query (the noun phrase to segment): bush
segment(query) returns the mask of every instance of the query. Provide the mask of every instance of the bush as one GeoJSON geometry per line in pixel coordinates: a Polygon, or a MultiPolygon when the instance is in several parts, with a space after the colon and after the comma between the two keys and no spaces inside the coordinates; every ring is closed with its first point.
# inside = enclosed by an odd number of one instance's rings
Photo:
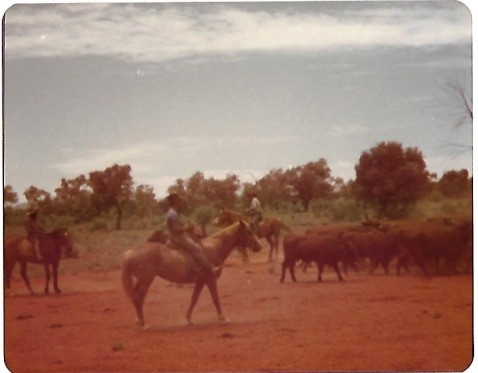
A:
{"type": "Polygon", "coordinates": [[[104,218],[98,217],[93,220],[90,225],[90,230],[93,231],[103,230],[107,230],[109,225],[107,220],[104,218]]]}
{"type": "Polygon", "coordinates": [[[364,214],[364,209],[355,199],[340,198],[333,200],[326,200],[322,199],[313,201],[311,205],[311,210],[318,219],[323,223],[334,222],[353,222],[362,221],[364,214]]]}

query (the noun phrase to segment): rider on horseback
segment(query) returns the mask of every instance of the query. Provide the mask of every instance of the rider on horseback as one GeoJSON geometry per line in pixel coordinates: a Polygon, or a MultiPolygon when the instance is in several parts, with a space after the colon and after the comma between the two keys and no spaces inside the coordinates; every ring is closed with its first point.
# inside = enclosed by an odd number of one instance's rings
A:
{"type": "Polygon", "coordinates": [[[186,250],[190,254],[191,254],[196,261],[206,273],[210,273],[216,275],[221,271],[222,266],[214,267],[205,256],[202,246],[197,243],[186,235],[187,229],[183,224],[180,219],[177,211],[182,201],[180,197],[177,193],[172,193],[167,197],[167,201],[170,207],[166,215],[166,221],[170,242],[182,249],[186,250]]]}
{"type": "Polygon", "coordinates": [[[25,228],[27,232],[27,240],[31,243],[32,253],[36,261],[40,262],[43,260],[40,249],[39,244],[39,236],[46,231],[42,224],[37,220],[38,212],[38,208],[34,206],[27,214],[27,218],[24,224],[25,228]]]}
{"type": "Polygon", "coordinates": [[[253,192],[248,194],[250,195],[248,196],[252,197],[251,203],[249,208],[246,212],[251,216],[251,220],[250,224],[253,231],[257,233],[258,229],[259,229],[259,225],[263,218],[261,210],[261,205],[259,200],[257,197],[257,193],[253,192]]]}

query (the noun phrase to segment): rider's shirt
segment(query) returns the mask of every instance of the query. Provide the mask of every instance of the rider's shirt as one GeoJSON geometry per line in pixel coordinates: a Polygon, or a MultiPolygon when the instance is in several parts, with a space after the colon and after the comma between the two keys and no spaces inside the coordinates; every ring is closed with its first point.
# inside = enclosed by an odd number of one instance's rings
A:
{"type": "Polygon", "coordinates": [[[169,237],[173,242],[179,239],[183,239],[185,235],[183,225],[176,210],[172,208],[170,208],[167,213],[166,216],[167,230],[168,228],[169,237]]]}
{"type": "Polygon", "coordinates": [[[251,202],[250,209],[253,212],[260,212],[261,210],[261,206],[260,202],[257,197],[254,197],[251,202]]]}

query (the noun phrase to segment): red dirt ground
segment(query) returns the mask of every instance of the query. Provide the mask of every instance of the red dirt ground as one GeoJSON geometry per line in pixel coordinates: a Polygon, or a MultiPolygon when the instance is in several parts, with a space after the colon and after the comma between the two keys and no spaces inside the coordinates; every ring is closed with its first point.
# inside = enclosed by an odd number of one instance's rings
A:
{"type": "MultiPolygon", "coordinates": [[[[425,277],[416,272],[398,277],[394,275],[384,276],[379,268],[376,275],[349,273],[343,283],[338,282],[334,272],[326,266],[324,283],[316,283],[317,268],[310,268],[305,274],[297,270],[298,283],[292,283],[288,274],[284,284],[280,284],[280,263],[267,264],[262,253],[249,264],[241,264],[238,256],[229,257],[219,282],[219,290],[224,312],[231,321],[224,324],[219,322],[207,290],[203,292],[193,315],[194,326],[185,326],[185,314],[192,291],[192,286],[178,286],[159,279],[155,280],[146,298],[145,317],[150,329],[145,331],[134,325],[135,314],[132,304],[124,295],[120,281],[120,271],[63,274],[60,278],[61,295],[29,295],[16,270],[11,295],[5,298],[4,310],[5,362],[12,372],[141,372],[164,371],[389,371],[462,371],[472,362],[472,275],[425,277]]],[[[44,287],[42,277],[33,279],[33,287],[39,291],[44,287]]]]}

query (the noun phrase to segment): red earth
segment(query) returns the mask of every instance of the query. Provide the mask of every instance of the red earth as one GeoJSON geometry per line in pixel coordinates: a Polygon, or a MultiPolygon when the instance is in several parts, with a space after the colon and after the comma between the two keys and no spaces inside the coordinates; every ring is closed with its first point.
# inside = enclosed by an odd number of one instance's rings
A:
{"type": "MultiPolygon", "coordinates": [[[[250,264],[242,264],[238,255],[231,256],[226,263],[218,286],[224,313],[231,321],[227,323],[219,323],[207,289],[202,293],[193,315],[194,326],[186,326],[185,315],[193,286],[178,286],[158,278],[151,287],[145,302],[145,317],[150,329],[144,330],[134,325],[135,313],[132,303],[124,296],[120,280],[120,271],[64,273],[60,278],[61,295],[29,295],[16,269],[11,294],[4,299],[4,349],[6,366],[13,372],[141,372],[166,371],[464,371],[472,361],[473,336],[472,332],[473,280],[471,275],[425,277],[417,271],[400,276],[386,275],[379,269],[370,277],[365,271],[345,275],[345,282],[339,282],[333,270],[326,267],[322,284],[316,282],[317,268],[311,268],[305,273],[297,269],[297,283],[292,283],[288,274],[284,283],[280,284],[280,262],[266,263],[266,252],[253,257],[250,264]]],[[[32,279],[33,286],[39,293],[43,287],[43,278],[32,279]]]]}

